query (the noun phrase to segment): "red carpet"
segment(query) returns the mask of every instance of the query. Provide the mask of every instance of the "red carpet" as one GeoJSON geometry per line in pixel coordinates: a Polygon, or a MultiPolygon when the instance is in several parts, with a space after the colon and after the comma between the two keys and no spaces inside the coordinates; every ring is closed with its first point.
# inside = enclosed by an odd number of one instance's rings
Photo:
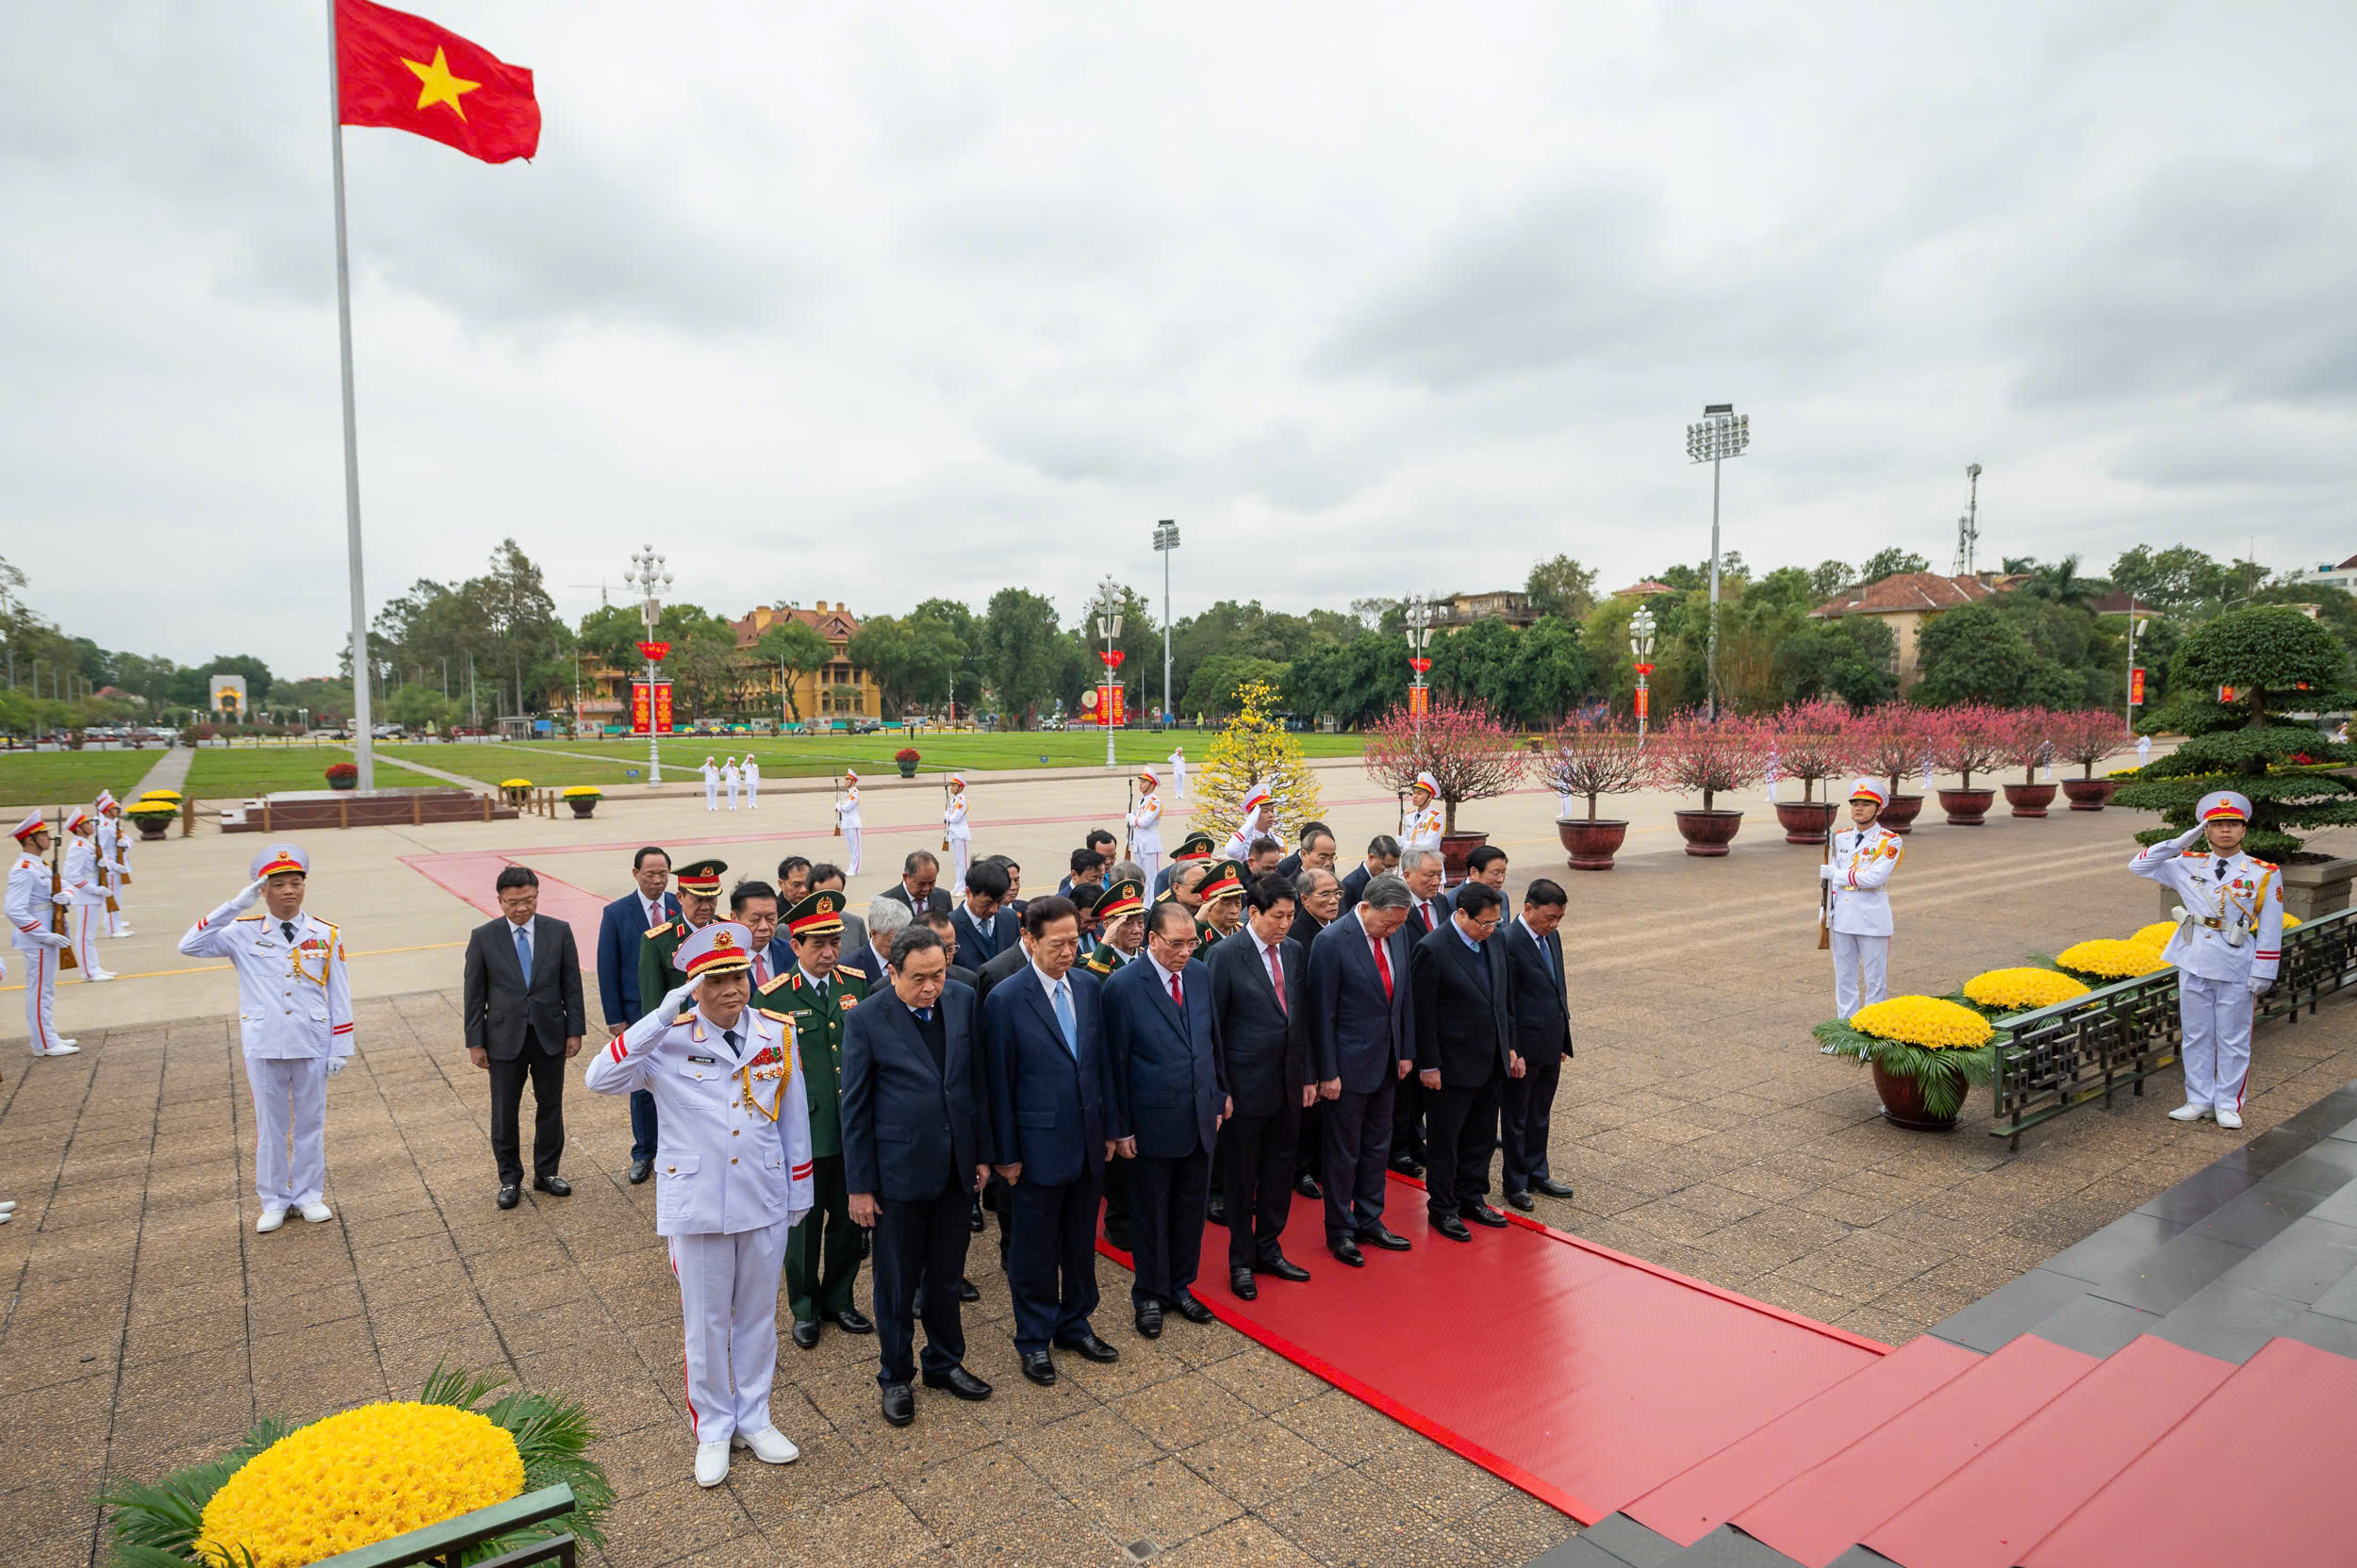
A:
{"type": "MultiPolygon", "coordinates": [[[[1286,1254],[1315,1276],[1307,1285],[1260,1279],[1258,1301],[1243,1302],[1227,1290],[1226,1230],[1208,1226],[1197,1296],[1225,1322],[1280,1355],[1584,1523],[1593,1523],[1886,1354],[1887,1347],[1592,1245],[1516,1215],[1505,1231],[1476,1229],[1470,1246],[1427,1231],[1421,1185],[1393,1177],[1385,1222],[1413,1245],[1403,1254],[1369,1249],[1364,1269],[1343,1266],[1323,1246],[1323,1203],[1296,1197],[1285,1235],[1286,1254]]],[[[1127,1289],[1112,1287],[1099,1317],[1126,1325],[1127,1289]]],[[[1100,1241],[1100,1248],[1126,1266],[1129,1258],[1100,1241]]]]}
{"type": "MultiPolygon", "coordinates": [[[[453,894],[494,917],[502,913],[494,885],[498,875],[509,866],[523,864],[516,855],[489,852],[423,854],[402,857],[402,862],[453,894]]],[[[598,940],[604,904],[610,900],[544,874],[539,874],[538,914],[566,921],[573,929],[582,969],[594,972],[598,940]]]]}

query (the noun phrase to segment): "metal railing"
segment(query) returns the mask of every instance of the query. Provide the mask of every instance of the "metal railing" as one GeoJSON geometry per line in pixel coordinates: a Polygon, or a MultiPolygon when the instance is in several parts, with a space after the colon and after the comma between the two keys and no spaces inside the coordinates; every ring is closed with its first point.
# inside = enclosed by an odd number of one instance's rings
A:
{"type": "MultiPolygon", "coordinates": [[[[2106,1107],[2122,1088],[2141,1096],[2145,1079],[2178,1062],[2181,1041],[2177,974],[2174,968],[2104,986],[2070,1001],[2016,1015],[1999,1027],[1995,1046],[1994,1120],[1988,1131],[2017,1150],[2021,1133],[2098,1099],[2106,1107]]],[[[2255,1022],[2280,1018],[2296,1023],[2302,1006],[2312,1015],[2321,998],[2357,982],[2357,908],[2316,917],[2285,933],[2278,983],[2262,1000],[2255,1022]]]]}
{"type": "MultiPolygon", "coordinates": [[[[467,1554],[485,1541],[572,1512],[577,1503],[569,1485],[559,1483],[419,1530],[321,1560],[314,1568],[459,1568],[467,1554]]],[[[529,1568],[542,1563],[576,1568],[579,1545],[573,1534],[564,1533],[535,1541],[474,1564],[472,1568],[529,1568]]]]}

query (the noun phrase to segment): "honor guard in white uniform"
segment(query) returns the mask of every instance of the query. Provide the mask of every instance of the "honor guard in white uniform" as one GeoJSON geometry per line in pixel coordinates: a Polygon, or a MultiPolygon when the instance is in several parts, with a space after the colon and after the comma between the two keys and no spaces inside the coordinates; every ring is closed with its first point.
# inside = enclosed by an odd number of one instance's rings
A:
{"type": "Polygon", "coordinates": [[[2246,796],[2218,790],[2202,798],[2196,807],[2198,826],[2176,838],[2148,847],[2130,862],[2130,870],[2172,889],[2181,901],[2171,912],[2178,924],[2162,955],[2178,968],[2186,1100],[2168,1115],[2183,1122],[2215,1116],[2219,1126],[2237,1130],[2250,1061],[2254,1001],[2276,982],[2280,966],[2283,912],[2279,867],[2240,851],[2252,807],[2246,796]]]}
{"type": "Polygon", "coordinates": [[[1876,817],[1887,803],[1887,787],[1878,779],[1857,778],[1849,799],[1854,828],[1835,833],[1829,861],[1818,869],[1828,887],[1830,943],[1834,958],[1837,1015],[1846,1020],[1866,1005],[1887,999],[1887,952],[1894,927],[1886,885],[1904,853],[1904,839],[1880,824],[1876,817]]]}
{"type": "Polygon", "coordinates": [[[1427,850],[1437,855],[1442,852],[1443,814],[1438,784],[1428,771],[1421,771],[1414,780],[1398,835],[1402,854],[1417,849],[1427,850]]]}
{"type": "Polygon", "coordinates": [[[708,754],[700,769],[704,783],[708,812],[718,812],[718,791],[721,776],[716,757],[708,754]]]}
{"type": "Polygon", "coordinates": [[[85,982],[111,981],[117,976],[104,968],[97,956],[97,940],[103,927],[107,894],[103,879],[104,871],[95,839],[95,823],[89,813],[77,808],[69,817],[65,827],[69,836],[62,867],[63,889],[73,898],[67,911],[69,942],[85,982]]]}
{"type": "Polygon", "coordinates": [[[721,772],[729,810],[733,812],[737,809],[739,792],[742,780],[741,772],[735,755],[731,755],[724,762],[721,772]]]}
{"type": "Polygon", "coordinates": [[[17,847],[7,884],[5,907],[12,943],[24,959],[26,1017],[30,1048],[35,1057],[73,1054],[79,1048],[74,1041],[58,1036],[53,1019],[59,952],[70,945],[68,936],[51,931],[53,907],[72,904],[74,895],[61,889],[53,892],[53,877],[46,858],[51,847],[51,834],[39,810],[27,814],[10,832],[17,847]]]}
{"type": "Polygon", "coordinates": [[[949,798],[943,814],[945,848],[951,856],[952,867],[951,899],[962,901],[965,895],[965,877],[971,856],[971,829],[965,794],[966,783],[961,775],[952,774],[948,781],[949,798]]]}
{"type": "Polygon", "coordinates": [[[859,802],[858,776],[854,770],[847,769],[843,777],[843,787],[835,802],[839,829],[846,842],[845,868],[848,876],[860,875],[862,825],[859,802]]]}
{"type": "Polygon", "coordinates": [[[98,819],[95,836],[101,867],[101,879],[108,895],[104,934],[113,939],[136,934],[127,923],[127,900],[124,890],[130,879],[127,862],[128,840],[124,833],[121,803],[108,791],[102,790],[92,809],[98,819]]]}
{"type": "Polygon", "coordinates": [[[1247,792],[1240,803],[1241,821],[1239,827],[1227,842],[1221,852],[1222,858],[1242,862],[1248,860],[1251,844],[1258,838],[1276,835],[1275,817],[1275,797],[1270,785],[1256,783],[1247,792]]]}
{"type": "Polygon", "coordinates": [[[654,1095],[659,1114],[655,1230],[666,1239],[681,1294],[685,1337],[685,1380],[698,1484],[716,1487],[728,1475],[732,1442],[749,1446],[765,1463],[784,1464],[799,1457],[798,1447],[773,1427],[768,1401],[778,1356],[777,1303],[789,1232],[813,1206],[813,1162],[809,1113],[791,1016],[751,1007],[751,937],[741,923],[717,921],[697,931],[679,951],[687,979],[589,1062],[584,1078],[588,1090],[619,1096],[642,1089],[654,1095]]]}
{"type": "Polygon", "coordinates": [[[177,944],[182,955],[228,959],[239,976],[240,1039],[257,1128],[255,1183],[262,1210],[255,1228],[260,1234],[278,1230],[291,1208],[315,1224],[335,1217],[323,1200],[326,1081],[342,1070],[354,1048],[354,1017],[345,952],[337,927],[305,911],[308,855],[291,844],[266,847],[251,863],[252,883],[190,928],[177,944]],[[247,914],[258,898],[265,907],[247,914]]]}
{"type": "Polygon", "coordinates": [[[1163,856],[1163,846],[1159,827],[1163,811],[1157,793],[1160,781],[1156,771],[1149,767],[1142,770],[1138,777],[1139,797],[1126,819],[1131,834],[1129,858],[1141,867],[1146,879],[1150,880],[1158,869],[1163,856]]]}
{"type": "Polygon", "coordinates": [[[757,810],[761,775],[757,760],[749,752],[741,763],[742,784],[747,810],[757,810]]]}
{"type": "Polygon", "coordinates": [[[1187,798],[1186,763],[1182,747],[1175,749],[1167,760],[1172,769],[1172,775],[1176,798],[1182,801],[1187,798]]]}

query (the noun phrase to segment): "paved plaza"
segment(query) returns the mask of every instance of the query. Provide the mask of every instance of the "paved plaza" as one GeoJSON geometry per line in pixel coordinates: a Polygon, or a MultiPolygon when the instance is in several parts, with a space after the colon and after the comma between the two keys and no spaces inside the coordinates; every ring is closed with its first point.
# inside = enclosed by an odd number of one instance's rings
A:
{"type": "MultiPolygon", "coordinates": [[[[251,1134],[227,970],[177,956],[179,931],[238,888],[259,838],[208,832],[136,850],[135,936],[106,948],[122,982],[63,987],[58,1020],[81,1055],[29,1063],[17,994],[0,995],[0,1193],[23,1205],[0,1235],[0,1414],[14,1452],[0,1478],[0,1560],[43,1567],[102,1560],[96,1494],[112,1476],[149,1477],[218,1450],[261,1413],[308,1418],[371,1397],[411,1396],[437,1361],[580,1395],[595,1411],[618,1502],[602,1561],[620,1564],[1523,1564],[1574,1530],[1574,1522],[1225,1328],[1173,1324],[1150,1344],[1129,1330],[1123,1271],[1102,1261],[1099,1329],[1123,1354],[1108,1368],[1063,1357],[1052,1391],[1019,1378],[997,1261],[977,1237],[968,1365],[998,1389],[978,1407],[920,1392],[916,1425],[896,1432],[877,1413],[872,1341],[829,1332],[816,1352],[783,1349],[774,1410],[804,1458],[780,1471],[741,1457],[723,1489],[691,1484],[677,1295],[652,1228],[653,1188],[626,1185],[627,1115],[619,1099],[568,1092],[569,1198],[495,1210],[486,1084],[459,1048],[457,970],[465,933],[483,918],[403,860],[492,850],[602,895],[622,889],[632,846],[696,847],[764,876],[782,853],[835,854],[822,792],[768,796],[760,814],[706,815],[700,801],[609,801],[595,817],[310,834],[314,912],[343,926],[358,999],[357,1059],[330,1090],[328,1223],[255,1236],[251,1134]]],[[[1986,1132],[1986,1091],[1950,1136],[1888,1128],[1861,1068],[1819,1055],[1807,1030],[1831,1011],[1828,960],[1815,949],[1815,851],[1783,844],[1756,799],[1726,861],[1682,856],[1664,797],[1636,797],[1628,850],[1610,875],[1565,873],[1548,793],[1466,807],[1513,858],[1513,886],[1542,873],[1567,883],[1576,1060],[1565,1066],[1552,1159],[1577,1197],[1540,1202],[1539,1218],[1600,1244],[1887,1343],[1909,1339],[2357,1076],[2357,1032],[2345,1006],[2259,1032],[2244,1133],[2167,1122],[2178,1080],[2032,1131],[2016,1156],[1986,1132]]],[[[1974,971],[2155,919],[2153,889],[2122,870],[2144,816],[2116,810],[1953,830],[1927,812],[1894,886],[1893,990],[1944,993],[1974,971]]],[[[1086,777],[974,785],[977,849],[1016,853],[1031,890],[1050,887],[1087,824],[1119,817],[1122,781],[1086,777]]],[[[853,907],[885,884],[906,849],[937,846],[937,786],[869,790],[867,860],[853,907]]],[[[1354,767],[1317,770],[1347,864],[1393,807],[1354,767]]],[[[1500,1380],[1547,1345],[1469,1345],[1431,1301],[1432,1352],[1500,1380]]],[[[1336,1268],[1312,1235],[1288,1246],[1312,1272],[1336,1268]]]]}

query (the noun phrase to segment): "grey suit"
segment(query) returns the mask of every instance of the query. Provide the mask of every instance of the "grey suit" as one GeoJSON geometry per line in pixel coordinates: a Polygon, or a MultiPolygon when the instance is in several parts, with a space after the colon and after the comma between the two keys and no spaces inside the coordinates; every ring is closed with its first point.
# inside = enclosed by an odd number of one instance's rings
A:
{"type": "Polygon", "coordinates": [[[530,1080],[536,1102],[534,1177],[543,1182],[556,1176],[564,1140],[562,1105],[567,1043],[585,1032],[585,994],[574,935],[568,922],[536,915],[528,924],[532,964],[528,977],[521,966],[513,924],[503,916],[478,927],[470,934],[464,961],[462,1015],[467,1047],[486,1053],[492,1091],[491,1140],[502,1185],[521,1185],[522,1171],[519,1150],[519,1114],[523,1085],[530,1080]]]}

